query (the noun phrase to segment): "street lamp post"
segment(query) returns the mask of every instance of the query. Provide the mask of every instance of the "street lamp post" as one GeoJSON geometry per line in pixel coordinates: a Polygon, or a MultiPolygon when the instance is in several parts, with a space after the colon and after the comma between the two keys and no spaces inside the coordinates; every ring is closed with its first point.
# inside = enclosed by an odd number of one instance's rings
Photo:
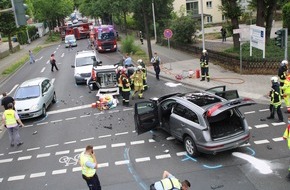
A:
{"type": "Polygon", "coordinates": [[[152,0],[152,8],[153,18],[154,32],[155,40],[155,44],[157,42],[157,38],[156,29],[155,16],[154,3],[154,1],[152,0]]]}
{"type": "Polygon", "coordinates": [[[201,23],[202,27],[201,25],[202,33],[202,46],[203,50],[205,50],[205,46],[204,31],[204,23],[203,8],[203,0],[201,0],[201,23]]]}

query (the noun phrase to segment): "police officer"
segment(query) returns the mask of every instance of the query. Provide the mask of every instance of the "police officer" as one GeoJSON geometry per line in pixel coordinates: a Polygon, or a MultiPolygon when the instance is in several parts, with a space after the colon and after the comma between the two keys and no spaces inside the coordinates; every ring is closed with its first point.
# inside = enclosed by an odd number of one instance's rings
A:
{"type": "Polygon", "coordinates": [[[271,100],[270,107],[269,105],[270,112],[270,116],[266,118],[269,119],[274,119],[274,116],[276,110],[280,123],[281,122],[283,122],[283,116],[281,110],[281,103],[282,103],[281,99],[281,95],[280,88],[278,80],[279,80],[278,77],[275,76],[271,78],[272,88],[270,92],[269,91],[269,96],[271,100]]]}
{"type": "Polygon", "coordinates": [[[159,78],[160,70],[160,66],[161,60],[157,54],[157,52],[155,52],[154,55],[151,60],[152,65],[153,65],[156,76],[156,79],[159,80],[160,80],[159,78]]]}
{"type": "Polygon", "coordinates": [[[201,81],[205,81],[205,77],[207,78],[207,82],[211,81],[210,80],[209,71],[209,67],[208,63],[209,59],[208,55],[207,50],[203,50],[202,53],[200,60],[201,72],[201,77],[202,77],[201,81]]]}
{"type": "MultiPolygon", "coordinates": [[[[288,147],[290,151],[290,116],[288,116],[288,124],[286,129],[283,135],[283,139],[287,141],[288,147]]],[[[290,166],[289,164],[288,171],[288,175],[286,177],[289,181],[290,179],[290,166]]]]}
{"type": "Polygon", "coordinates": [[[137,69],[134,73],[130,78],[131,78],[131,81],[134,85],[134,91],[132,95],[132,100],[134,100],[135,94],[138,93],[139,100],[140,99],[144,99],[143,94],[144,85],[143,87],[144,75],[142,70],[142,66],[140,64],[138,67],[137,65],[137,69]]]}
{"type": "Polygon", "coordinates": [[[122,91],[123,101],[123,105],[128,107],[130,106],[129,102],[130,96],[131,86],[130,81],[126,73],[126,69],[124,67],[121,71],[121,74],[120,79],[122,83],[122,91]]]}
{"type": "Polygon", "coordinates": [[[283,86],[287,76],[288,65],[288,61],[287,60],[283,60],[280,65],[279,69],[278,70],[278,74],[280,85],[281,86],[283,86]]]}
{"type": "Polygon", "coordinates": [[[101,190],[101,187],[100,182],[98,176],[96,172],[96,169],[98,169],[98,166],[96,158],[93,150],[93,146],[89,145],[88,145],[85,150],[85,151],[80,154],[79,163],[81,165],[82,171],[82,176],[85,181],[90,189],[91,190],[101,190]]]}

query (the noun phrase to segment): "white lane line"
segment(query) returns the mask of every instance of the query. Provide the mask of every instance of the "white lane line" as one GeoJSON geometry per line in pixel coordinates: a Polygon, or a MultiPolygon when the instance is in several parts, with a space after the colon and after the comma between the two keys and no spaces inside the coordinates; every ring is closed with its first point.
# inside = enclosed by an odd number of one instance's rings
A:
{"type": "Polygon", "coordinates": [[[59,146],[59,144],[51,144],[53,145],[48,145],[44,147],[47,148],[59,146]]]}
{"type": "Polygon", "coordinates": [[[120,165],[129,164],[131,162],[128,160],[124,160],[120,161],[116,161],[115,164],[116,165],[120,165]]]}
{"type": "Polygon", "coordinates": [[[259,112],[262,112],[269,111],[269,109],[263,109],[259,110],[259,112]]]}
{"type": "Polygon", "coordinates": [[[112,148],[117,147],[127,146],[126,145],[126,143],[115,143],[117,144],[112,144],[111,146],[112,148]]]}
{"type": "Polygon", "coordinates": [[[140,140],[138,141],[134,141],[130,142],[131,145],[144,144],[146,142],[144,140],[140,140]]]}
{"type": "Polygon", "coordinates": [[[240,145],[240,147],[251,146],[251,144],[249,143],[245,143],[247,144],[240,145]]]}
{"type": "Polygon", "coordinates": [[[87,104],[89,105],[76,106],[76,107],[62,109],[58,110],[52,111],[47,112],[47,114],[55,114],[71,111],[83,109],[92,107],[91,106],[91,104],[87,104]]]}
{"type": "Polygon", "coordinates": [[[109,163],[99,163],[98,166],[98,168],[108,167],[109,165],[109,163]]]}
{"type": "Polygon", "coordinates": [[[39,60],[40,60],[44,57],[43,56],[38,59],[39,60]]]}
{"type": "Polygon", "coordinates": [[[88,114],[90,115],[81,115],[80,118],[90,117],[92,115],[88,114]]]}
{"type": "Polygon", "coordinates": [[[271,139],[276,142],[283,141],[284,141],[283,137],[279,137],[271,139]]]}
{"type": "Polygon", "coordinates": [[[63,174],[67,172],[67,169],[63,169],[59,170],[56,170],[52,171],[52,175],[54,175],[63,174]]]}
{"type": "Polygon", "coordinates": [[[31,159],[32,156],[30,155],[31,156],[26,156],[20,157],[19,156],[18,161],[22,160],[26,160],[31,159]]]}
{"type": "Polygon", "coordinates": [[[82,169],[82,167],[75,167],[71,170],[74,172],[81,171],[82,169]]]}
{"type": "Polygon", "coordinates": [[[284,122],[278,122],[276,123],[272,123],[273,126],[278,126],[287,124],[284,122]]]}
{"type": "Polygon", "coordinates": [[[63,143],[65,144],[72,144],[77,142],[75,141],[69,141],[67,142],[63,143]]]}
{"type": "Polygon", "coordinates": [[[67,118],[65,119],[66,121],[76,119],[76,117],[70,117],[72,118],[67,118]]]}
{"type": "Polygon", "coordinates": [[[61,57],[64,57],[64,53],[62,53],[61,57]]]}
{"type": "Polygon", "coordinates": [[[0,178],[0,184],[3,180],[3,178],[0,178]]]}
{"type": "MultiPolygon", "coordinates": [[[[14,87],[10,90],[11,91],[7,93],[7,95],[11,94],[18,86],[18,84],[14,85],[14,87]]],[[[1,99],[3,97],[1,94],[1,99]]]]}
{"type": "Polygon", "coordinates": [[[54,55],[56,52],[57,51],[54,51],[54,55]]]}
{"type": "Polygon", "coordinates": [[[54,154],[57,155],[69,154],[70,150],[66,150],[64,151],[59,151],[54,154]]]}
{"type": "Polygon", "coordinates": [[[10,159],[4,159],[0,160],[0,163],[5,163],[14,161],[13,160],[13,158],[8,158],[10,159]]]}
{"type": "Polygon", "coordinates": [[[7,154],[15,154],[23,152],[23,150],[19,150],[19,151],[10,152],[7,154]]]}
{"type": "Polygon", "coordinates": [[[112,110],[107,113],[117,113],[121,111],[119,110],[112,110]]]}
{"type": "Polygon", "coordinates": [[[244,112],[244,115],[249,114],[255,113],[255,111],[247,111],[249,112],[244,112]]]}
{"type": "Polygon", "coordinates": [[[248,126],[249,129],[252,130],[252,127],[248,126]]]}
{"type": "Polygon", "coordinates": [[[137,162],[141,162],[150,161],[150,157],[144,157],[142,158],[136,158],[135,161],[137,162]]]}
{"type": "Polygon", "coordinates": [[[113,135],[109,134],[111,135],[106,135],[100,136],[97,138],[102,138],[111,137],[113,135]]]}
{"type": "Polygon", "coordinates": [[[45,153],[43,154],[38,154],[36,158],[38,158],[49,157],[50,155],[50,153],[45,153]]]}
{"type": "Polygon", "coordinates": [[[150,143],[155,142],[157,142],[153,139],[149,139],[149,141],[150,143]]]}
{"type": "Polygon", "coordinates": [[[41,125],[45,125],[49,123],[47,122],[43,122],[41,123],[37,123],[37,126],[41,125]]]}
{"type": "Polygon", "coordinates": [[[104,145],[100,145],[98,146],[94,146],[93,149],[95,150],[104,149],[108,146],[104,145]]]}
{"type": "Polygon", "coordinates": [[[269,125],[267,124],[261,124],[259,125],[255,125],[255,128],[262,128],[269,127],[269,125]]]}
{"type": "Polygon", "coordinates": [[[255,144],[262,144],[271,143],[269,141],[265,139],[266,140],[262,140],[254,141],[255,144]]]}
{"type": "Polygon", "coordinates": [[[177,152],[176,155],[179,156],[183,156],[187,155],[187,152],[183,151],[184,152],[177,152]]]}
{"type": "Polygon", "coordinates": [[[52,84],[54,84],[55,78],[52,78],[51,81],[52,84]]]}
{"type": "Polygon", "coordinates": [[[63,120],[61,119],[57,120],[51,121],[51,123],[55,123],[60,122],[63,120]]]}
{"type": "Polygon", "coordinates": [[[25,175],[20,175],[18,176],[13,176],[8,178],[8,181],[23,180],[25,177],[25,175]]]}
{"type": "Polygon", "coordinates": [[[46,67],[43,67],[41,71],[39,72],[43,73],[45,71],[46,67]]]}
{"type": "Polygon", "coordinates": [[[50,60],[49,60],[45,63],[48,64],[50,63],[50,60]]]}
{"type": "Polygon", "coordinates": [[[90,137],[90,138],[81,139],[80,141],[85,141],[94,140],[94,137],[90,137]]]}
{"type": "Polygon", "coordinates": [[[1,153],[0,156],[3,156],[4,154],[5,153],[1,153]]]}
{"type": "Polygon", "coordinates": [[[164,154],[162,155],[158,155],[154,156],[157,158],[155,159],[161,159],[170,158],[172,156],[169,154],[164,154]]]}
{"type": "Polygon", "coordinates": [[[176,138],[172,136],[168,137],[165,139],[169,141],[170,140],[174,140],[176,138]]]}
{"type": "Polygon", "coordinates": [[[115,136],[118,136],[128,134],[130,132],[124,132],[120,133],[116,133],[115,136]]]}
{"type": "Polygon", "coordinates": [[[38,173],[33,173],[30,175],[30,179],[31,178],[44,177],[46,174],[46,172],[40,172],[38,173]]]}
{"type": "Polygon", "coordinates": [[[40,147],[34,147],[36,148],[31,148],[27,149],[27,151],[31,151],[40,149],[40,147]]]}
{"type": "Polygon", "coordinates": [[[96,113],[93,115],[101,115],[105,113],[102,112],[98,112],[100,113],[96,113]]]}
{"type": "Polygon", "coordinates": [[[26,128],[34,126],[32,125],[25,125],[24,127],[26,128]]]}
{"type": "Polygon", "coordinates": [[[75,149],[74,151],[75,153],[80,152],[86,151],[85,150],[85,148],[81,148],[79,149],[75,149]]]}

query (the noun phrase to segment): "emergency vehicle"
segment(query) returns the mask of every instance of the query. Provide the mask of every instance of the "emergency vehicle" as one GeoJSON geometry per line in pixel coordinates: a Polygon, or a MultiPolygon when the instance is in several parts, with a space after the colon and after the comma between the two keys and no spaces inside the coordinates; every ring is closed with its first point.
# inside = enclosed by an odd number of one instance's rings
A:
{"type": "Polygon", "coordinates": [[[60,32],[62,40],[64,40],[65,36],[68,35],[75,35],[75,37],[77,40],[85,38],[89,38],[90,32],[90,26],[93,24],[91,23],[80,23],[76,24],[68,25],[60,27],[60,32]]]}
{"type": "Polygon", "coordinates": [[[99,52],[116,51],[117,49],[117,43],[116,32],[113,26],[111,25],[101,25],[99,26],[93,27],[93,28],[90,33],[90,36],[94,38],[94,43],[95,49],[99,52]]]}

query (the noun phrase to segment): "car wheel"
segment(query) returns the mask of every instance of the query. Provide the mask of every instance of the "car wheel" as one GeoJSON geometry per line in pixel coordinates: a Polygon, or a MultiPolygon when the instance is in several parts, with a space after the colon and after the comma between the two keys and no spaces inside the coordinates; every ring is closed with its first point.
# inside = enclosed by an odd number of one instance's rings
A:
{"type": "Polygon", "coordinates": [[[53,104],[56,103],[56,93],[54,91],[52,102],[53,104]]]}
{"type": "Polygon", "coordinates": [[[195,157],[199,156],[200,153],[199,153],[197,149],[194,141],[190,136],[186,136],[184,140],[184,147],[186,151],[191,157],[195,157]]]}
{"type": "Polygon", "coordinates": [[[76,82],[75,80],[76,85],[80,85],[81,83],[80,82],[76,80],[76,82]]]}
{"type": "Polygon", "coordinates": [[[46,109],[45,105],[43,105],[42,110],[42,116],[44,116],[45,118],[46,114],[46,109]]]}

